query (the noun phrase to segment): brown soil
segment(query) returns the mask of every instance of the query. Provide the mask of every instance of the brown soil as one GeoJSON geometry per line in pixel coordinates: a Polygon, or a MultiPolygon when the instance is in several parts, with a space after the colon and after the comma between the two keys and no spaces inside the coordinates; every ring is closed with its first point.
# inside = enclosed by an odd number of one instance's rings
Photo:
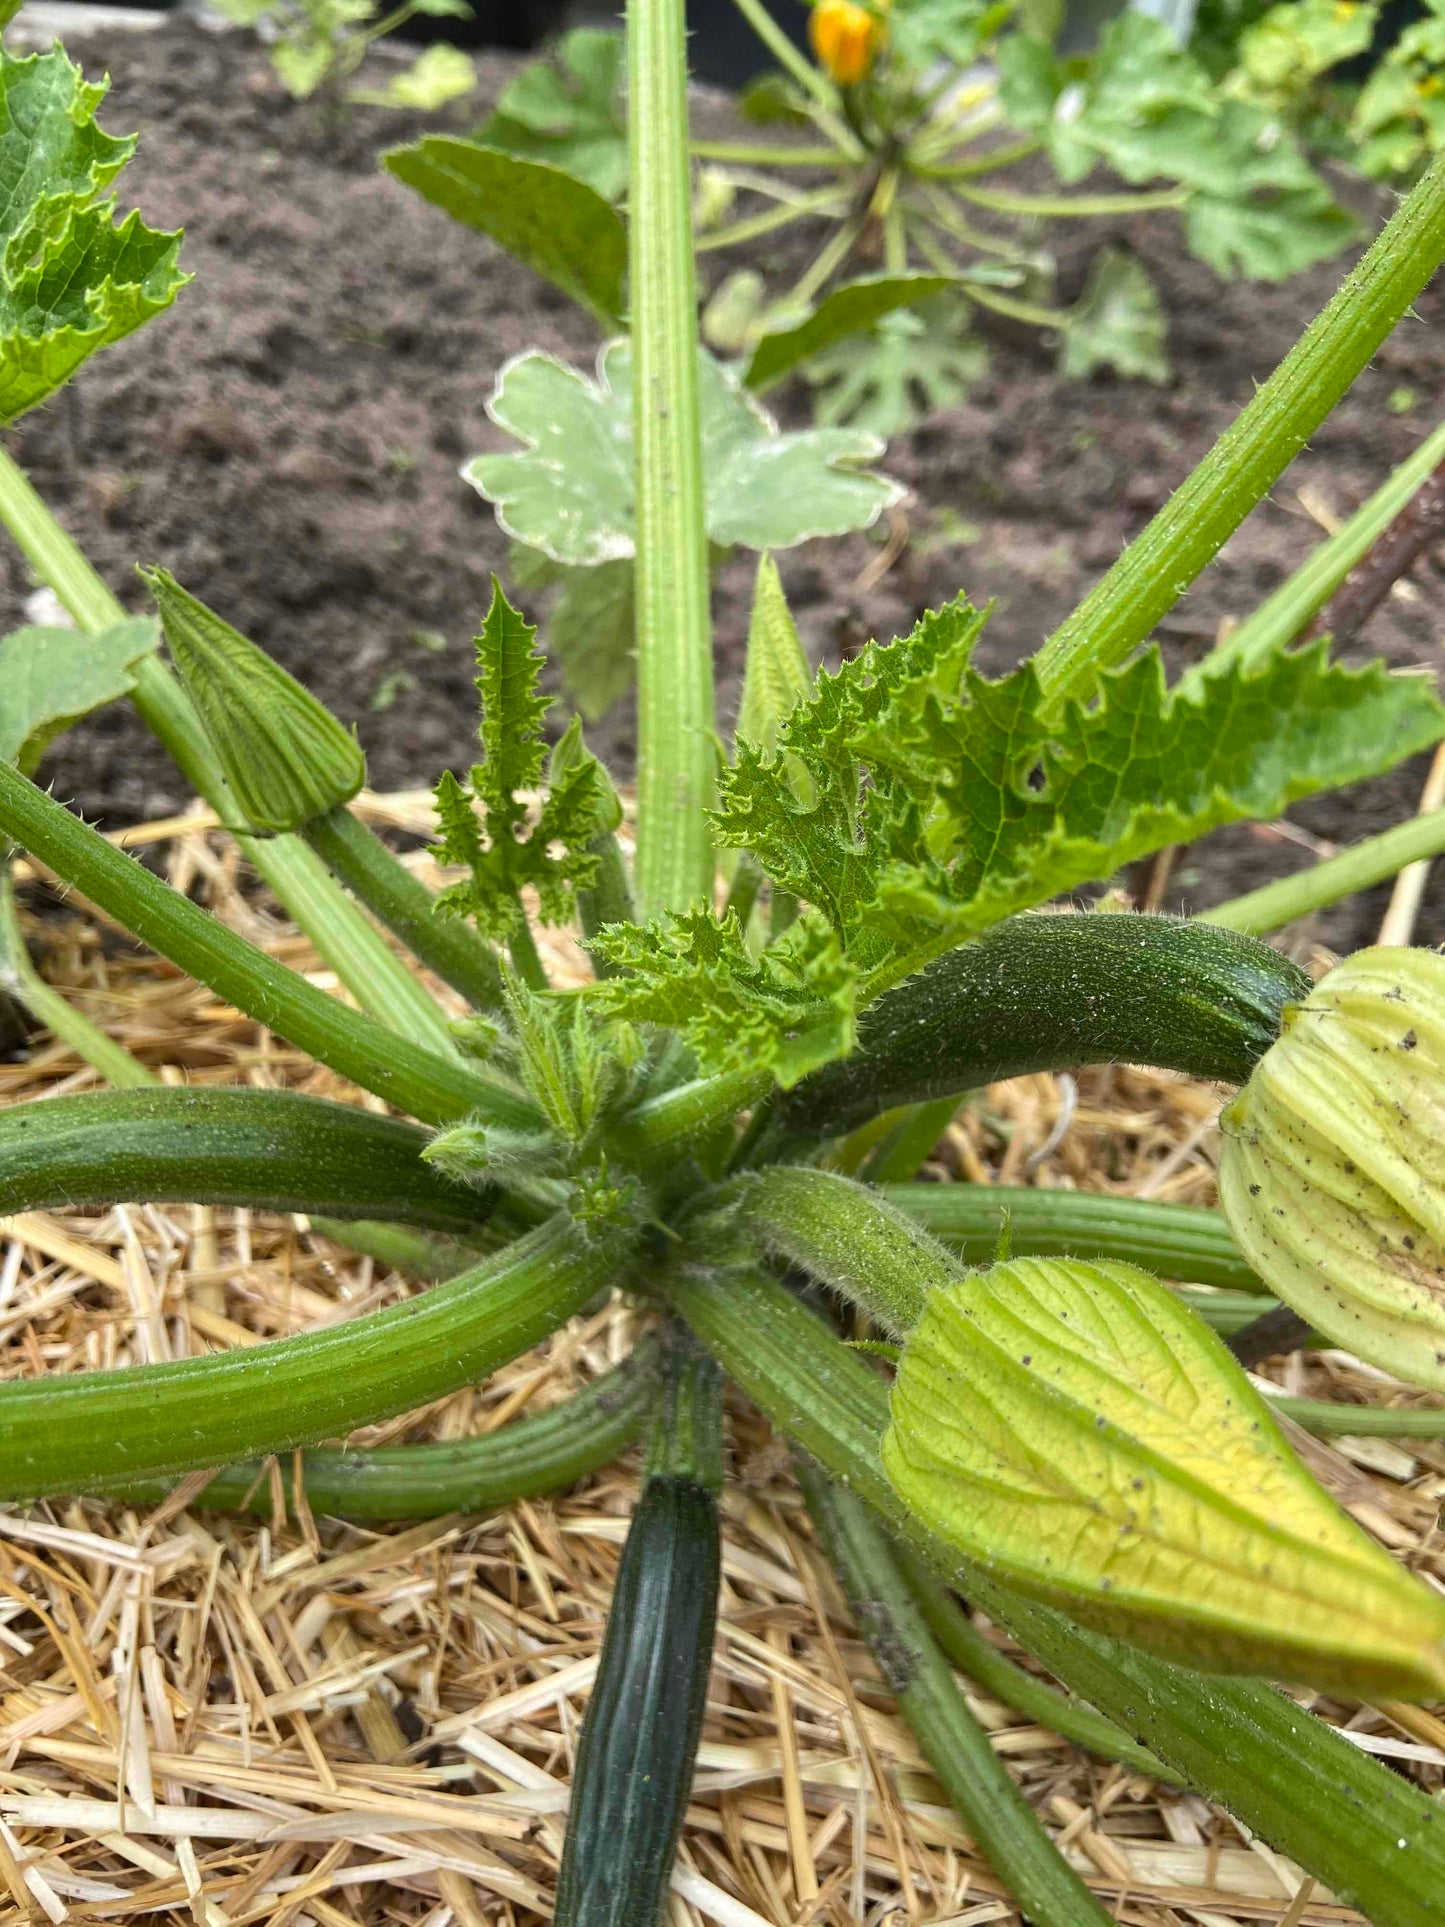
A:
{"type": "MultiPolygon", "coordinates": [[[[501,444],[483,409],[499,364],[529,344],[585,361],[596,347],[591,325],[562,299],[377,170],[376,150],[416,131],[412,117],[367,109],[338,142],[278,90],[256,45],[176,23],[148,36],[107,35],[74,50],[92,72],[109,65],[114,83],[105,124],[143,137],[122,187],[154,223],[187,227],[185,259],[196,277],[167,316],[91,365],[58,402],[20,424],[12,448],[110,583],[139,607],[134,561],[158,561],[271,650],[360,730],[377,788],[417,785],[470,758],[475,720],[468,641],[508,547],[488,508],[456,475],[465,454],[501,444]]],[[[996,602],[981,661],[996,671],[1036,647],[1202,454],[1336,286],[1342,261],[1281,286],[1224,285],[1182,253],[1168,217],[1147,217],[1103,235],[1097,223],[1053,235],[1062,299],[1072,298],[1102,237],[1134,246],[1164,291],[1178,376],[1168,390],[1123,381],[1059,382],[1045,340],[1020,330],[994,334],[991,370],[965,406],[932,416],[891,448],[887,465],[910,485],[907,548],[873,587],[859,588],[883,532],[805,546],[780,559],[808,645],[821,660],[901,628],[960,588],[996,602]]],[[[1445,387],[1445,291],[1437,283],[1285,480],[1162,629],[1166,648],[1182,664],[1283,579],[1321,536],[1299,495],[1346,515],[1419,440],[1445,387]],[[1386,399],[1407,388],[1415,408],[1392,414],[1386,399]]],[[[1425,779],[1422,765],[1291,812],[1302,840],[1255,828],[1222,833],[1181,860],[1169,902],[1198,909],[1309,860],[1310,838],[1346,843],[1409,814],[1425,779]]],[[[72,733],[47,765],[57,791],[91,816],[120,821],[163,813],[184,799],[169,762],[122,706],[72,733]]],[[[1416,567],[1417,599],[1390,601],[1368,627],[1367,646],[1397,663],[1435,663],[1442,573],[1439,558],[1416,567]]],[[[750,562],[740,557],[721,571],[716,604],[722,714],[736,701],[750,562]]],[[[1370,940],[1382,909],[1379,894],[1329,914],[1318,931],[1337,949],[1370,940]]],[[[626,704],[590,735],[624,772],[632,751],[626,704]]],[[[2,559],[5,625],[19,621],[29,577],[10,553],[2,559]]],[[[1445,939],[1445,886],[1427,903],[1420,937],[1445,939]]],[[[495,55],[478,61],[485,100],[516,66],[495,55]]],[[[1387,211],[1383,195],[1366,205],[1372,225],[1387,211]]]]}

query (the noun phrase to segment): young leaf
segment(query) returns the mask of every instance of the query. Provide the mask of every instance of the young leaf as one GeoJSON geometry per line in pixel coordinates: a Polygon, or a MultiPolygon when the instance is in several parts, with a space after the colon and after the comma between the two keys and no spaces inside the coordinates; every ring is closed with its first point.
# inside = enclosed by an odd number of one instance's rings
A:
{"type": "Polygon", "coordinates": [[[770,754],[775,750],[778,730],[791,712],[811,691],[814,676],[801,644],[773,558],[767,553],[759,559],[749,631],[743,689],[736,730],[738,738],[755,744],[770,754]]]}
{"type": "Polygon", "coordinates": [[[131,332],[170,304],[187,278],[176,267],[181,235],[148,229],[135,211],[116,225],[112,201],[100,198],[134,151],[134,138],[114,139],[98,129],[94,117],[106,86],[88,84],[57,45],[50,53],[19,58],[0,48],[0,389],[0,427],[41,402],[70,378],[91,353],[131,332]]]}
{"type": "Polygon", "coordinates": [[[930,1293],[895,1380],[882,1457],[894,1490],[925,1525],[991,1574],[1089,1624],[1208,1671],[1267,1673],[1367,1697],[1438,1698],[1445,1683],[1445,1601],[1399,1567],[1334,1505],[1291,1455],[1265,1405],[1217,1337],[1158,1282],[1129,1264],[1026,1258],[1000,1264],[930,1293]]]}
{"type": "Polygon", "coordinates": [[[628,169],[627,134],[623,105],[624,42],[619,32],[583,27],[564,35],[551,57],[534,62],[504,88],[495,111],[478,130],[478,138],[488,145],[524,158],[545,161],[588,183],[608,201],[619,201],[626,190],[628,169]]]}
{"type": "MultiPolygon", "coordinates": [[[[634,543],[631,346],[619,340],[603,348],[595,382],[546,354],[526,353],[504,366],[488,409],[492,419],[526,445],[526,453],[473,457],[462,474],[494,505],[504,530],[564,564],[588,566],[633,555],[634,543]]],[[[791,546],[809,538],[868,526],[900,493],[899,487],[863,466],[881,454],[881,444],[867,432],[831,429],[786,433],[709,353],[699,352],[700,403],[708,535],[714,543],[763,549],[791,546]]]]}
{"type": "Polygon", "coordinates": [[[24,775],[32,775],[46,747],[59,733],[96,708],[128,693],[133,685],[132,666],[158,646],[159,632],[154,622],[144,618],[125,621],[91,636],[70,629],[26,627],[0,639],[0,760],[15,763],[24,775]]]}
{"type": "Polygon", "coordinates": [[[933,273],[867,275],[832,289],[804,319],[763,332],[752,352],[743,378],[746,386],[760,393],[784,378],[801,363],[833,347],[836,342],[869,330],[884,316],[912,306],[955,285],[954,277],[933,273]]]}
{"type": "Polygon", "coordinates": [[[817,412],[821,422],[853,424],[886,440],[903,432],[924,414],[960,404],[986,369],[986,349],[969,331],[968,310],[962,303],[939,298],[925,302],[919,309],[897,310],[882,317],[873,327],[819,352],[802,367],[805,378],[818,389],[817,412]]]}
{"type": "Polygon", "coordinates": [[[1061,343],[1059,367],[1065,379],[1083,379],[1099,368],[1111,368],[1123,377],[1162,383],[1170,378],[1170,366],[1165,346],[1167,327],[1157,290],[1139,261],[1118,249],[1106,249],[1094,261],[1084,293],[1070,313],[1070,321],[1061,343]]]}
{"type": "Polygon", "coordinates": [[[855,1039],[859,975],[843,958],[832,933],[816,916],[799,919],[757,959],[749,952],[735,914],[719,920],[702,906],[669,918],[665,925],[608,927],[591,946],[618,971],[589,990],[589,1000],[609,1014],[634,1022],[662,1024],[681,1031],[707,1071],[768,1068],[784,1088],[851,1049],[855,1039]]]}
{"type": "Polygon", "coordinates": [[[551,781],[531,828],[525,792],[535,791],[541,781],[545,751],[541,729],[550,701],[537,690],[543,658],[533,647],[535,629],[512,608],[494,577],[492,604],[476,642],[483,759],[472,768],[469,787],[445,771],[436,788],[436,806],[442,834],[435,852],[441,862],[466,865],[471,875],[446,889],[437,902],[446,913],[472,915],[486,935],[505,939],[525,923],[519,892],[524,883],[536,889],[542,921],[559,924],[570,915],[573,888],[593,882],[599,860],[587,847],[593,838],[616,826],[615,794],[598,764],[576,741],[560,745],[552,760],[551,781]]]}
{"type": "Polygon", "coordinates": [[[455,137],[434,135],[384,152],[382,162],[389,171],[461,223],[482,232],[611,328],[625,313],[627,234],[621,218],[596,189],[558,166],[455,137]]]}

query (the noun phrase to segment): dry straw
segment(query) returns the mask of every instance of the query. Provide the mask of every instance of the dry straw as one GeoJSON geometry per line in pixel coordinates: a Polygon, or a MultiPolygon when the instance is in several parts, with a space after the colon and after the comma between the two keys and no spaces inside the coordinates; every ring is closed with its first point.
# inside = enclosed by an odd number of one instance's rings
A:
{"type": "MultiPolygon", "coordinates": [[[[549,1918],[572,1760],[636,1479],[629,1462],[548,1503],[377,1531],[310,1516],[287,1458],[265,1474],[266,1517],[239,1519],[186,1509],[195,1479],[153,1514],[87,1501],[0,1512],[0,1920],[196,1922],[201,1927],[476,1927],[549,1918]]],[[[916,1921],[970,1927],[1018,1918],[929,1775],[820,1561],[779,1443],[741,1401],[732,1410],[723,1592],[707,1727],[672,1899],[674,1921],[745,1927],[916,1921]]],[[[282,1217],[182,1206],[34,1213],[0,1222],[0,1372],[17,1377],[189,1355],[358,1315],[415,1288],[282,1217]]],[[[1059,1844],[1120,1920],[1141,1927],[1314,1927],[1361,1920],[1206,1803],[1097,1762],[970,1688],[969,1701],[1059,1844]]],[[[1031,1182],[1203,1203],[1213,1199],[1216,1092],[1168,1075],[1118,1069],[996,1086],[960,1111],[929,1170],[939,1181],[1031,1182]]],[[[35,897],[28,932],[49,980],[167,1080],[298,1088],[366,1101],[70,902],[35,897]]],[[[1445,1444],[1300,1440],[1313,1470],[1367,1527],[1429,1580],[1441,1582],[1445,1444]]],[[[489,1382],[358,1439],[448,1438],[489,1429],[553,1402],[622,1357],[645,1315],[619,1302],[573,1325],[489,1382]]],[[[201,811],[127,837],[150,843],[177,887],[332,990],[304,943],[255,893],[201,811]]],[[[1426,1711],[1313,1702],[1359,1745],[1437,1793],[1445,1782],[1445,1723],[1426,1711]]],[[[1289,1391],[1389,1404],[1401,1389],[1344,1356],[1326,1351],[1278,1367],[1289,1391]]],[[[0,1103],[87,1088],[94,1073],[42,1036],[26,1060],[0,1066],[0,1103]]],[[[429,827],[425,796],[361,799],[374,822],[415,833],[429,827]]],[[[554,945],[549,961],[575,974],[578,960],[554,945]]]]}

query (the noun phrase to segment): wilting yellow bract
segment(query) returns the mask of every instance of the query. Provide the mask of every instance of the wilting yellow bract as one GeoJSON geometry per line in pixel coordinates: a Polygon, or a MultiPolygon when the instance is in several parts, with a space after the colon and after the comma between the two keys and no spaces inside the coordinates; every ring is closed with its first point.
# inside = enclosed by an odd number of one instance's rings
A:
{"type": "Polygon", "coordinates": [[[1445,1688],[1445,1601],[1407,1573],[1344,1516],[1292,1456],[1264,1402],[1214,1334],[1157,1281],[1129,1264],[1019,1258],[934,1291],[904,1350],[882,1451],[888,1478],[913,1514],[961,1555],[1022,1592],[1063,1607],[1076,1619],[1203,1670],[1271,1675],[1362,1696],[1437,1697],[1445,1688]]]}
{"type": "Polygon", "coordinates": [[[1420,949],[1373,947],[1337,965],[1286,1018],[1284,1034],[1268,1051],[1222,1119],[1225,1135],[1220,1178],[1222,1207],[1246,1256],[1274,1291],[1330,1340],[1404,1378],[1445,1391],[1445,957],[1420,949]]]}
{"type": "Polygon", "coordinates": [[[809,39],[816,57],[833,80],[840,86],[852,86],[868,76],[887,35],[882,6],[867,7],[852,0],[821,0],[812,9],[809,22],[809,39]]]}

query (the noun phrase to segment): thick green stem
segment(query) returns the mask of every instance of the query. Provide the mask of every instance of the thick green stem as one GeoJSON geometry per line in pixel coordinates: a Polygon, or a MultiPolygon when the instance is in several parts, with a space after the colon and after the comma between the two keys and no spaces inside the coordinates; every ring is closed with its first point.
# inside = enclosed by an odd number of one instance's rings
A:
{"type": "Polygon", "coordinates": [[[1134,1263],[1169,1278],[1255,1294],[1255,1311],[1267,1290],[1242,1256],[1223,1216],[1216,1210],[1102,1194],[1021,1186],[915,1183],[886,1185],[880,1194],[887,1203],[907,1213],[970,1265],[990,1263],[1006,1222],[1014,1255],[1098,1257],[1134,1263]]]}
{"type": "Polygon", "coordinates": [[[1275,1689],[1259,1682],[1201,1676],[1077,1626],[1055,1609],[1034,1605],[960,1564],[949,1548],[919,1532],[883,1475],[878,1448],[887,1419],[887,1387],[875,1371],[775,1282],[757,1275],[711,1280],[679,1270],[667,1280],[668,1297],[726,1369],[768,1416],[830,1473],[919,1546],[931,1565],[1009,1629],[1067,1685],[1121,1725],[1280,1851],[1289,1855],[1380,1927],[1436,1927],[1445,1882],[1445,1825],[1432,1798],[1381,1766],[1275,1689]]]}
{"type": "Polygon", "coordinates": [[[745,1217],[768,1251],[803,1268],[865,1309],[890,1335],[903,1336],[919,1321],[929,1291],[957,1281],[962,1274],[954,1259],[913,1218],[857,1182],[834,1173],[802,1166],[777,1165],[747,1181],[742,1194],[745,1217]]]}
{"type": "MultiPolygon", "coordinates": [[[[426,1040],[434,1048],[450,1055],[451,1047],[440,1011],[362,913],[346,899],[317,857],[295,837],[262,838],[250,835],[188,697],[170,670],[152,655],[135,665],[134,701],[142,719],[166,749],[191,787],[209,802],[272,891],[361,1006],[404,1035],[426,1040]]],[[[13,459],[0,446],[0,517],[39,578],[49,585],[82,630],[92,634],[126,619],[127,613],[56,520],[13,459]]]]}
{"type": "Polygon", "coordinates": [[[895,1538],[892,1548],[934,1637],[951,1664],[1003,1704],[1101,1758],[1116,1761],[1134,1772],[1147,1774],[1167,1784],[1182,1784],[1181,1777],[1107,1718],[1060,1691],[1007,1657],[977,1628],[957,1600],[913,1547],[895,1538]]]}
{"type": "Polygon", "coordinates": [[[537,1129],[540,1115],[522,1094],[461,1064],[423,1049],[313,987],[304,978],[254,948],[154,876],[8,766],[0,762],[0,829],[124,926],[232,1004],[345,1077],[426,1122],[441,1124],[474,1111],[495,1123],[537,1129]]]}
{"type": "Polygon", "coordinates": [[[633,308],[638,764],[637,892],[645,919],[712,897],[714,859],[708,820],[716,759],[708,558],[699,419],[697,298],[692,250],[684,0],[628,0],[627,21],[630,113],[630,278],[633,308]]]}
{"type": "Polygon", "coordinates": [[[1221,643],[1180,678],[1180,686],[1192,688],[1225,666],[1256,664],[1300,637],[1346,579],[1445,459],[1445,426],[1443,422],[1389,475],[1384,484],[1275,591],[1221,643]]]}
{"type": "Polygon", "coordinates": [[[1343,1436],[1436,1439],[1445,1438],[1445,1408],[1412,1407],[1401,1409],[1354,1405],[1289,1396],[1271,1396],[1271,1408],[1318,1436],[1343,1436]]]}
{"type": "Polygon", "coordinates": [[[1090,693],[1099,671],[1122,662],[1146,639],[1337,404],[1432,277],[1445,252],[1445,154],[1439,155],[1330,303],[1201,463],[1034,659],[1044,691],[1053,702],[1090,693]]]}
{"type": "MultiPolygon", "coordinates": [[[[577,912],[584,938],[589,942],[610,924],[636,922],[636,915],[626,861],[615,835],[609,832],[594,839],[588,850],[598,858],[598,870],[592,886],[576,891],[577,912]]],[[[618,974],[622,968],[593,953],[589,953],[594,974],[599,978],[618,974]]]]}
{"type": "Polygon", "coordinates": [[[954,1807],[1012,1897],[1035,1927],[1083,1927],[1113,1919],[1069,1866],[1010,1777],[957,1684],[882,1527],[858,1497],[829,1481],[816,1467],[801,1459],[796,1468],[811,1514],[884,1681],[954,1807]]]}
{"type": "Polygon", "coordinates": [[[420,961],[479,1008],[496,1008],[502,1003],[501,976],[495,956],[483,940],[462,918],[437,915],[435,898],[368,827],[343,806],[306,824],[303,832],[308,842],[336,876],[420,961]]]}
{"type": "MultiPolygon", "coordinates": [[[[651,1406],[658,1365],[657,1344],[648,1339],[621,1365],[545,1412],[510,1423],[491,1433],[451,1441],[366,1449],[324,1448],[306,1452],[301,1464],[306,1503],[314,1512],[357,1520],[378,1521],[435,1517],[454,1511],[481,1513],[564,1488],[612,1461],[639,1437],[651,1406]]],[[[193,1506],[232,1511],[270,1512],[273,1490],[263,1461],[251,1460],[225,1469],[191,1502],[193,1506]]],[[[171,1487],[159,1480],[106,1489],[106,1496],[142,1506],[160,1504],[171,1487]]],[[[285,1466],[282,1487],[290,1497],[292,1472],[285,1466]]]]}
{"type": "Polygon", "coordinates": [[[480,1225],[494,1196],[452,1183],[421,1157],[430,1135],[410,1124],[355,1107],[280,1091],[149,1087],[72,1095],[12,1107],[0,1113],[0,1213],[58,1207],[178,1201],[365,1219],[391,1219],[461,1234],[480,1225]]]}
{"type": "Polygon", "coordinates": [[[206,1357],[0,1384],[0,1500],[26,1500],[131,1480],[178,1475],[341,1436],[359,1426],[402,1414],[476,1381],[544,1339],[609,1283],[625,1251],[620,1239],[588,1237],[561,1213],[538,1230],[458,1277],[403,1303],[342,1323],[206,1357]]]}
{"type": "Polygon", "coordinates": [[[1082,195],[1037,195],[1008,190],[966,187],[960,183],[968,177],[955,174],[952,178],[953,191],[959,198],[990,211],[1028,217],[1052,218],[1116,216],[1182,206],[1189,198],[1189,189],[1169,189],[1150,192],[1082,195]]]}
{"type": "Polygon", "coordinates": [[[0,857],[0,990],[8,991],[50,1032],[89,1063],[116,1089],[147,1088],[157,1082],[148,1069],[44,982],[31,960],[20,925],[8,858],[0,857]]]}
{"type": "Polygon", "coordinates": [[[721,1490],[724,1478],[722,1376],[716,1362],[680,1323],[670,1330],[665,1369],[654,1406],[648,1444],[647,1463],[648,1476],[687,1479],[715,1493],[721,1490]]]}
{"type": "Polygon", "coordinates": [[[1233,899],[1205,913],[1204,922],[1257,937],[1389,879],[1412,862],[1426,860],[1445,852],[1445,810],[1434,810],[1411,819],[1292,875],[1233,899]]]}

